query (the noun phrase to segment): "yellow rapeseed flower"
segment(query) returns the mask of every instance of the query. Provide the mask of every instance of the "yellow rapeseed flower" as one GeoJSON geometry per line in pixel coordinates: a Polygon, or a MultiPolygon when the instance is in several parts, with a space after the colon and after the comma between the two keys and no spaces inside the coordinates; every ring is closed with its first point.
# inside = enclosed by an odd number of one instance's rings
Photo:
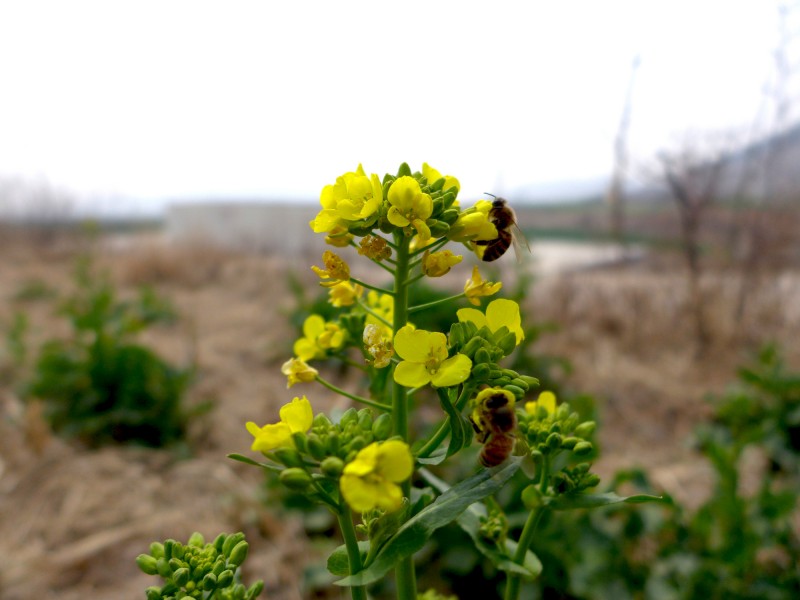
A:
{"type": "Polygon", "coordinates": [[[251,448],[255,451],[267,452],[280,447],[293,447],[292,433],[305,432],[309,430],[312,424],[313,418],[312,408],[306,396],[296,397],[289,403],[280,408],[280,422],[273,424],[268,424],[262,427],[253,422],[246,422],[246,428],[255,438],[251,448]]]}
{"type": "Polygon", "coordinates": [[[537,401],[532,401],[525,403],[525,411],[532,416],[536,416],[540,407],[544,409],[548,416],[553,415],[556,409],[556,397],[554,393],[550,391],[544,391],[539,394],[537,401]]]}
{"type": "Polygon", "coordinates": [[[331,287],[343,281],[349,281],[350,277],[349,265],[340,257],[331,251],[325,250],[322,257],[324,265],[324,269],[313,265],[311,269],[321,278],[320,285],[324,287],[331,287]]]}
{"type": "Polygon", "coordinates": [[[372,364],[375,368],[383,368],[389,365],[394,354],[394,350],[391,341],[391,333],[387,334],[386,328],[375,324],[366,324],[363,334],[363,342],[368,353],[373,357],[372,364]]]}
{"type": "Polygon", "coordinates": [[[291,388],[294,384],[304,382],[310,382],[315,380],[318,374],[317,370],[307,364],[304,360],[297,358],[293,358],[283,364],[280,371],[287,376],[287,388],[291,388]]]}
{"type": "Polygon", "coordinates": [[[320,198],[322,209],[310,224],[313,231],[317,233],[329,232],[338,226],[346,226],[348,222],[368,218],[376,212],[383,200],[381,183],[377,175],[373,174],[367,177],[360,163],[355,172],[348,172],[337,178],[336,183],[323,188],[320,198]]]}
{"type": "MultiPolygon", "coordinates": [[[[435,169],[426,163],[423,163],[422,170],[422,174],[426,177],[428,184],[433,184],[439,179],[443,177],[438,170],[435,169]]],[[[453,176],[447,175],[444,177],[445,183],[442,189],[446,191],[452,187],[454,187],[458,190],[460,190],[460,183],[458,179],[453,176]]]]}
{"type": "Polygon", "coordinates": [[[394,380],[401,385],[408,387],[420,387],[429,383],[437,387],[450,387],[463,382],[469,377],[473,363],[470,358],[460,353],[448,358],[447,339],[443,333],[418,330],[412,325],[406,325],[397,332],[394,341],[395,352],[404,360],[395,367],[394,380]]]}
{"type": "Polygon", "coordinates": [[[332,246],[341,248],[348,247],[354,236],[348,232],[347,228],[340,225],[336,225],[330,230],[325,238],[326,243],[332,246]]]}
{"type": "Polygon", "coordinates": [[[394,181],[388,191],[388,201],[391,206],[387,215],[389,222],[398,227],[404,227],[413,226],[422,241],[428,240],[431,236],[430,230],[425,221],[431,216],[433,207],[431,196],[422,192],[418,181],[410,176],[402,176],[394,181]]]}
{"type": "Polygon", "coordinates": [[[390,440],[382,443],[374,442],[359,451],[354,460],[345,466],[340,480],[340,489],[347,504],[356,512],[366,512],[377,508],[389,512],[396,510],[401,506],[403,495],[399,484],[409,478],[413,471],[413,460],[408,444],[399,440],[390,440]]]}
{"type": "Polygon", "coordinates": [[[471,304],[478,306],[481,304],[478,298],[493,295],[499,291],[503,285],[500,281],[496,283],[483,280],[480,274],[477,266],[474,265],[471,278],[466,281],[464,288],[464,293],[471,304]]]}
{"type": "Polygon", "coordinates": [[[491,240],[497,238],[498,234],[496,227],[490,220],[489,213],[492,207],[492,203],[486,200],[478,200],[474,206],[461,212],[459,216],[448,232],[447,238],[457,242],[466,242],[480,240],[491,240]]]}
{"type": "Polygon", "coordinates": [[[296,340],[293,349],[296,356],[305,361],[324,357],[327,350],[341,348],[345,340],[345,332],[337,323],[327,322],[319,315],[312,314],[304,321],[303,330],[304,337],[296,340]]]}
{"type": "Polygon", "coordinates": [[[449,250],[443,250],[438,252],[430,253],[426,252],[423,256],[421,267],[424,274],[429,277],[440,277],[448,273],[451,269],[451,267],[459,263],[463,260],[463,256],[459,255],[455,255],[449,250]]]}
{"type": "Polygon", "coordinates": [[[335,307],[339,308],[343,307],[352,306],[360,298],[365,289],[360,285],[351,283],[347,281],[343,281],[334,285],[329,288],[329,297],[328,301],[335,307]]]}
{"type": "Polygon", "coordinates": [[[524,332],[521,326],[521,319],[519,306],[516,302],[506,299],[495,299],[487,306],[485,314],[475,308],[464,308],[457,311],[458,320],[462,322],[469,321],[473,323],[479,328],[486,326],[494,333],[504,326],[516,334],[517,346],[524,338],[524,332]]]}

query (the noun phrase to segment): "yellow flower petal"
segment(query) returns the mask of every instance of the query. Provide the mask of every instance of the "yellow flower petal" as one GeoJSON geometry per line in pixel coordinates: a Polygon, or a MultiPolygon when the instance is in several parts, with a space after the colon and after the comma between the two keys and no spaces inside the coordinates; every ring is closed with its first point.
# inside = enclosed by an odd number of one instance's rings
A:
{"type": "Polygon", "coordinates": [[[396,483],[400,483],[410,477],[413,471],[413,462],[408,445],[404,442],[399,440],[389,440],[378,446],[377,463],[376,467],[386,479],[396,483]]]}
{"type": "Polygon", "coordinates": [[[285,423],[281,422],[276,424],[268,424],[261,428],[252,445],[251,449],[255,451],[267,452],[277,448],[292,445],[291,430],[289,426],[285,423]]]}
{"type": "Polygon", "coordinates": [[[424,386],[431,381],[431,377],[424,364],[417,362],[402,361],[395,367],[394,376],[394,381],[403,386],[412,388],[424,386]]]}
{"type": "Polygon", "coordinates": [[[519,306],[516,302],[506,299],[496,299],[489,304],[486,310],[486,317],[487,323],[491,331],[497,331],[500,327],[504,326],[516,334],[517,344],[524,340],[524,333],[521,326],[521,319],[519,306]]]}
{"type": "Polygon", "coordinates": [[[429,347],[429,332],[422,330],[418,330],[412,325],[406,325],[397,332],[394,339],[394,344],[395,350],[402,359],[414,362],[423,363],[428,359],[429,347]]]}
{"type": "Polygon", "coordinates": [[[471,308],[465,308],[457,310],[457,317],[460,322],[473,322],[477,327],[479,329],[487,324],[486,316],[480,310],[471,308]]]}
{"type": "Polygon", "coordinates": [[[437,387],[448,387],[456,385],[463,382],[469,377],[472,367],[472,362],[470,358],[462,354],[457,354],[441,363],[438,370],[432,376],[431,383],[437,387]]]}
{"type": "Polygon", "coordinates": [[[280,408],[280,420],[287,425],[292,433],[299,432],[304,432],[311,428],[313,420],[313,413],[311,405],[305,395],[301,397],[296,397],[289,403],[280,408]]]}

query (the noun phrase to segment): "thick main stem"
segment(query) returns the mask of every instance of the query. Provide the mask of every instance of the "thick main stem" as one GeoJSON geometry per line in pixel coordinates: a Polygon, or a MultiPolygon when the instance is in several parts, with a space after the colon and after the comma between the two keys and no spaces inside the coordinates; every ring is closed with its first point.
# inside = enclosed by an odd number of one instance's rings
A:
{"type": "MultiPolygon", "coordinates": [[[[359,549],[351,512],[347,507],[337,515],[345,543],[348,556],[350,571],[351,575],[361,570],[363,566],[359,549]]],[[[366,589],[362,586],[353,586],[351,590],[353,600],[367,600],[366,589]]]]}
{"type": "MultiPolygon", "coordinates": [[[[408,323],[408,285],[409,263],[409,239],[401,232],[396,232],[394,237],[396,260],[393,292],[394,298],[393,331],[396,333],[408,323]]],[[[408,400],[405,387],[393,381],[392,394],[394,433],[407,442],[409,441],[408,406],[408,400]]],[[[399,562],[395,569],[395,575],[397,587],[397,597],[401,600],[416,600],[416,578],[412,555],[399,562]]],[[[408,480],[402,484],[403,495],[410,498],[411,481],[408,480]]]]}

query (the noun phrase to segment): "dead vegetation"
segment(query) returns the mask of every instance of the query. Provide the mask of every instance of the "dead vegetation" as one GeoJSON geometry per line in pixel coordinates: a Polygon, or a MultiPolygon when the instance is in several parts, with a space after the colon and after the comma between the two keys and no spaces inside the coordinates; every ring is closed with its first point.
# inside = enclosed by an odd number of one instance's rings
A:
{"type": "MultiPolygon", "coordinates": [[[[224,458],[229,452],[246,452],[249,444],[243,424],[248,420],[269,422],[283,402],[296,393],[312,393],[317,406],[332,399],[317,388],[287,390],[278,365],[288,355],[294,333],[285,318],[292,305],[282,257],[235,254],[201,246],[171,247],[151,238],[126,246],[100,239],[93,246],[99,264],[109,270],[125,292],[142,283],[151,284],[173,301],[182,319],[177,326],[153,332],[148,339],[164,356],[180,362],[192,355],[198,362],[198,377],[189,401],[214,400],[214,410],[191,430],[192,458],[180,459],[167,452],[114,447],[92,452],[49,436],[34,406],[24,407],[17,395],[18,371],[0,384],[0,557],[0,598],[9,599],[141,598],[150,579],[139,573],[132,559],[154,540],[169,537],[186,539],[196,529],[211,538],[221,531],[245,530],[251,543],[248,578],[265,578],[269,599],[301,599],[304,568],[315,561],[315,550],[304,541],[300,521],[265,510],[261,474],[224,458]]],[[[603,457],[598,470],[606,476],[618,468],[640,465],[650,469],[656,482],[685,501],[702,495],[708,472],[685,441],[694,425],[708,414],[702,398],[727,386],[736,368],[765,341],[778,341],[787,353],[787,363],[796,367],[800,354],[790,335],[800,329],[800,275],[787,271],[765,280],[748,300],[746,314],[736,319],[737,278],[714,272],[699,281],[708,316],[709,347],[704,357],[698,359],[685,277],[669,262],[619,269],[609,269],[542,278],[529,292],[526,316],[559,324],[559,330],[545,336],[535,350],[567,357],[574,364],[568,387],[597,396],[603,457]]],[[[31,350],[44,338],[61,332],[51,299],[13,300],[23,283],[38,278],[62,294],[69,289],[74,256],[44,257],[29,249],[0,269],[0,322],[5,330],[15,310],[29,313],[31,350]]]]}

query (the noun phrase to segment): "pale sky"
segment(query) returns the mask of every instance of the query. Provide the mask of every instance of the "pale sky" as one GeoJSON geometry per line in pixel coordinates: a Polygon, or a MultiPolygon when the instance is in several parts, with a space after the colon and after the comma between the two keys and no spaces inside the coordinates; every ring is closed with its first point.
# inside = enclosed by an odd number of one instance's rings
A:
{"type": "Polygon", "coordinates": [[[115,199],[127,206],[155,207],[182,198],[318,198],[321,187],[362,162],[367,172],[394,172],[403,160],[418,170],[423,161],[462,180],[462,197],[491,191],[511,197],[531,183],[602,177],[611,171],[613,144],[635,55],[642,56],[634,87],[630,132],[632,160],[643,160],[686,130],[746,129],[754,120],[764,102],[764,87],[774,76],[773,52],[779,41],[777,3],[769,0],[522,2],[347,2],[67,1],[1,0],[0,5],[0,176],[45,180],[91,201],[115,199]]]}

